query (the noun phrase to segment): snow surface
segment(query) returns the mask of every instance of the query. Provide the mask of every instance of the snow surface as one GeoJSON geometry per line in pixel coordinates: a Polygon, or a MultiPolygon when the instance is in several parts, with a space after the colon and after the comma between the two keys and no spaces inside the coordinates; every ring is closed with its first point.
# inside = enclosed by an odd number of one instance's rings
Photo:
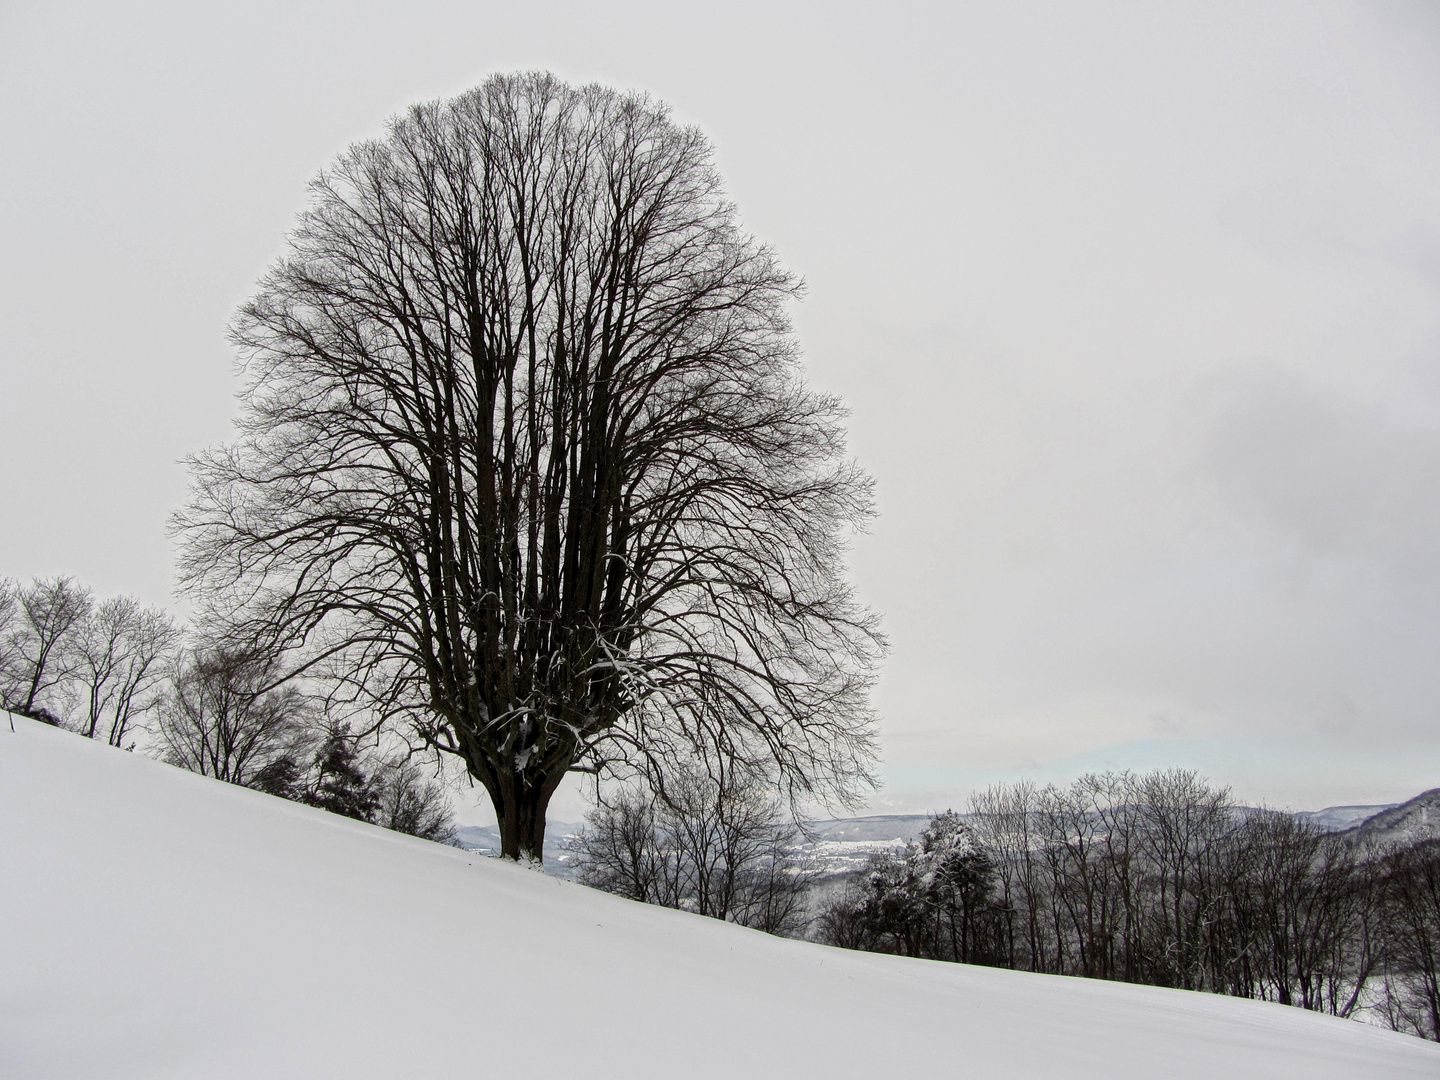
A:
{"type": "Polygon", "coordinates": [[[1268,1004],[1174,991],[861,954],[779,939],[693,915],[639,905],[521,868],[400,835],[207,779],[17,717],[14,734],[0,721],[0,1074],[8,1078],[441,1078],[858,1077],[1137,1078],[1295,1077],[1312,1080],[1440,1076],[1440,1046],[1355,1023],[1268,1004]]]}

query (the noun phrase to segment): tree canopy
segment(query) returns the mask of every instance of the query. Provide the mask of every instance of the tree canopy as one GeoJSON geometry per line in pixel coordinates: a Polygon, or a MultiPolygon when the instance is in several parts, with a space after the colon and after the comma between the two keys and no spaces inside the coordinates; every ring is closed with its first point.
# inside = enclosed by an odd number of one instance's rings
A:
{"type": "Polygon", "coordinates": [[[848,800],[868,781],[874,734],[867,693],[884,643],[843,577],[843,542],[870,511],[870,481],[845,455],[840,402],[806,388],[786,309],[800,286],[770,250],[745,234],[723,193],[707,139],[648,97],[527,74],[494,77],[457,99],[411,107],[380,138],[353,146],[312,183],[310,206],[232,328],[246,374],[238,441],[193,459],[194,500],[179,520],[185,581],[239,638],[294,657],[293,671],[330,680],[332,698],[408,726],[413,739],[459,756],[495,802],[505,855],[540,857],[547,803],[568,770],[619,774],[690,753],[770,771],[792,799],[848,800]]]}

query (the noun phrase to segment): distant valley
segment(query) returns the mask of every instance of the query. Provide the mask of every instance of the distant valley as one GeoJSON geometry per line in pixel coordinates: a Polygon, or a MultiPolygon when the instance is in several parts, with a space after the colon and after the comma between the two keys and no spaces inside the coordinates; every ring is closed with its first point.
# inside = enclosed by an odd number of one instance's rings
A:
{"type": "MultiPolygon", "coordinates": [[[[808,822],[809,839],[798,847],[827,876],[850,873],[864,868],[871,854],[901,848],[919,837],[933,815],[913,814],[905,815],[873,815],[808,822]]],[[[1440,787],[1398,804],[1342,805],[1294,813],[1295,817],[1330,832],[1353,832],[1360,842],[1380,844],[1440,838],[1440,787]]],[[[552,821],[548,824],[544,848],[546,872],[567,879],[575,874],[574,858],[566,842],[583,828],[583,822],[552,821]]],[[[457,842],[467,850],[498,856],[500,845],[498,830],[493,826],[463,826],[455,828],[457,842]]],[[[1259,808],[1243,807],[1251,812],[1259,808]]]]}

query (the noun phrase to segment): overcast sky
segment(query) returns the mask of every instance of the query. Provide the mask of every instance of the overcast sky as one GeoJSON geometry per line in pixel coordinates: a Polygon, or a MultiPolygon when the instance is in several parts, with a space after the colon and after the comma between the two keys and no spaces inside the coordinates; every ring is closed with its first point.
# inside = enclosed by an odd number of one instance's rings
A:
{"type": "MultiPolygon", "coordinates": [[[[0,27],[0,576],[70,574],[97,589],[176,607],[165,521],[186,490],[182,455],[228,437],[236,386],[224,324],[276,254],[318,168],[410,103],[463,91],[493,72],[529,68],[650,92],[708,133],[745,222],[809,282],[796,318],[811,380],[850,402],[852,452],[877,477],[880,514],[851,559],[861,598],[883,615],[894,646],[879,693],[887,785],[871,805],[880,813],[944,808],[993,779],[1066,780],[1090,768],[1191,766],[1253,801],[1298,807],[1400,800],[1440,783],[1440,6],[1432,2],[844,3],[75,3],[4,0],[0,27]]],[[[553,816],[579,814],[568,795],[553,816]]]]}

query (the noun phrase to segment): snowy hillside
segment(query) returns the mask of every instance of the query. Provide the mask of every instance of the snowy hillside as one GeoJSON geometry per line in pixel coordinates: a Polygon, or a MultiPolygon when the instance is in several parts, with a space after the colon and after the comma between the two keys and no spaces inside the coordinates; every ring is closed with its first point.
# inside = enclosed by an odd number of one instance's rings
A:
{"type": "Polygon", "coordinates": [[[1405,802],[1372,816],[1355,828],[1352,835],[1366,843],[1380,845],[1393,843],[1412,844],[1420,841],[1440,838],[1440,788],[1424,792],[1405,802]]]}
{"type": "Polygon", "coordinates": [[[1235,1077],[1353,1080],[1440,1076],[1440,1047],[1409,1037],[1274,1005],[1189,993],[851,953],[784,940],[675,911],[646,907],[526,870],[208,780],[23,719],[0,724],[0,1070],[6,1078],[336,1078],[551,1077],[618,1078],[959,1076],[1194,1080],[1235,1077]]]}
{"type": "Polygon", "coordinates": [[[1398,803],[1367,805],[1346,805],[1327,807],[1317,811],[1297,811],[1294,816],[1327,831],[1341,831],[1356,827],[1382,812],[1394,808],[1398,803]]]}

